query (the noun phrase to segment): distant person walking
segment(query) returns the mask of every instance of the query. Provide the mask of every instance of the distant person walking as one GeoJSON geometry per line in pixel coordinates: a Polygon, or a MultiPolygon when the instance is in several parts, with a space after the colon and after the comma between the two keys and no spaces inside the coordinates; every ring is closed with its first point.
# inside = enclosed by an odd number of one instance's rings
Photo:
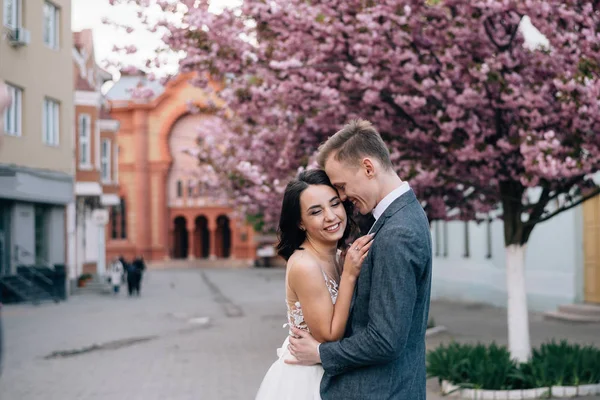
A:
{"type": "Polygon", "coordinates": [[[116,295],[119,293],[121,284],[122,277],[124,270],[124,266],[118,258],[116,258],[111,265],[110,277],[111,279],[111,286],[112,284],[114,294],[116,295]]]}
{"type": "Polygon", "coordinates": [[[134,293],[140,296],[141,292],[141,283],[143,275],[145,268],[145,263],[142,257],[136,257],[134,261],[130,265],[128,269],[128,284],[129,294],[131,297],[134,293]]]}

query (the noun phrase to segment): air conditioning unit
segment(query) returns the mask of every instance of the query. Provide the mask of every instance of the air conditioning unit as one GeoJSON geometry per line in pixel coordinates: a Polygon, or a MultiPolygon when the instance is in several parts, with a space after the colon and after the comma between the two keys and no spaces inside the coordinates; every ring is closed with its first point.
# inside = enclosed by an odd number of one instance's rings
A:
{"type": "Polygon", "coordinates": [[[16,47],[20,47],[29,44],[31,39],[31,35],[29,31],[21,27],[13,29],[8,32],[8,38],[11,46],[16,47]]]}

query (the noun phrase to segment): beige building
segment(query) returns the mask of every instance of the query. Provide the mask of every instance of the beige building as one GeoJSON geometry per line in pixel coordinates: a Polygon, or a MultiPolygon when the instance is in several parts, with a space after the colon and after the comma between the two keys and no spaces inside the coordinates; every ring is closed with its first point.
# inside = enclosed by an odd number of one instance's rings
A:
{"type": "Polygon", "coordinates": [[[66,264],[66,206],[73,201],[74,151],[74,124],[73,43],[71,31],[71,0],[36,1],[16,0],[0,0],[0,19],[3,34],[0,38],[0,79],[8,85],[12,100],[11,105],[0,118],[4,131],[0,151],[0,275],[13,274],[18,264],[37,265],[66,264]]]}

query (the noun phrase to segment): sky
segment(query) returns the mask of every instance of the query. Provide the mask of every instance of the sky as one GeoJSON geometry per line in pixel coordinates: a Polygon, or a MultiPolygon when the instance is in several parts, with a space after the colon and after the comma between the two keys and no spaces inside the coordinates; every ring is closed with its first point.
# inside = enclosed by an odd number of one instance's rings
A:
{"type": "MultiPolygon", "coordinates": [[[[122,6],[115,7],[109,5],[109,0],[72,0],[72,31],[78,31],[85,29],[92,29],[94,33],[94,42],[97,62],[102,66],[104,60],[116,57],[112,51],[114,44],[123,45],[134,44],[138,47],[138,53],[129,56],[124,63],[143,68],[146,59],[151,58],[155,48],[161,44],[160,37],[146,30],[139,22],[134,8],[130,6],[122,6]],[[129,34],[101,22],[104,16],[113,21],[140,28],[129,34]]],[[[531,23],[527,16],[522,21],[520,28],[530,45],[547,44],[547,40],[531,23]]],[[[239,4],[240,0],[213,0],[210,5],[215,10],[228,6],[239,4]]],[[[165,73],[175,73],[178,65],[173,61],[172,67],[163,69],[165,73]]],[[[110,70],[114,74],[116,70],[110,70]]]]}
{"type": "MultiPolygon", "coordinates": [[[[94,43],[97,62],[102,66],[105,59],[116,58],[112,50],[115,44],[122,46],[134,43],[138,48],[138,53],[128,56],[126,64],[131,64],[142,68],[146,59],[152,57],[155,48],[161,44],[160,37],[147,31],[138,20],[134,7],[128,6],[110,6],[109,0],[72,0],[72,31],[79,31],[86,29],[92,29],[94,33],[94,43]],[[128,34],[111,26],[101,23],[104,16],[113,21],[129,25],[137,29],[133,33],[128,34]]],[[[227,6],[239,4],[239,0],[213,0],[210,5],[215,10],[227,6]]],[[[171,73],[176,72],[176,63],[171,68],[167,68],[164,72],[171,73]]]]}

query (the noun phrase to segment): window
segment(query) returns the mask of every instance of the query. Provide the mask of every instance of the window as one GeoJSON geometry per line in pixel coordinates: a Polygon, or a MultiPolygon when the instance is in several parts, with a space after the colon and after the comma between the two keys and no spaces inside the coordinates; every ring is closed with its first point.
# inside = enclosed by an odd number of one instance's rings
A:
{"type": "Polygon", "coordinates": [[[59,104],[57,101],[46,98],[44,101],[43,118],[43,142],[48,145],[53,146],[58,146],[59,142],[59,104]]]}
{"type": "Polygon", "coordinates": [[[197,196],[200,197],[204,196],[205,194],[205,184],[200,180],[198,180],[196,184],[197,190],[197,196]]]}
{"type": "Polygon", "coordinates": [[[118,145],[114,145],[113,168],[113,181],[114,183],[118,183],[119,175],[118,166],[119,166],[118,162],[119,150],[118,145]]]}
{"type": "Polygon", "coordinates": [[[194,184],[192,180],[188,180],[188,192],[187,196],[188,198],[192,198],[194,194],[194,184]]]}
{"type": "Polygon", "coordinates": [[[4,6],[4,13],[3,11],[4,19],[4,25],[8,27],[13,29],[17,28],[21,26],[21,22],[22,4],[22,0],[3,0],[4,6]]]}
{"type": "Polygon", "coordinates": [[[8,89],[8,92],[12,99],[11,104],[5,111],[4,116],[4,131],[7,135],[16,136],[21,136],[21,129],[22,107],[22,89],[9,85],[7,85],[8,89]]]}
{"type": "Polygon", "coordinates": [[[108,139],[103,139],[101,147],[101,178],[102,182],[106,183],[110,182],[111,178],[111,141],[108,139]]]}
{"type": "Polygon", "coordinates": [[[91,134],[91,118],[89,114],[81,114],[79,117],[79,162],[80,166],[85,167],[91,167],[91,140],[90,142],[91,134]]]}
{"type": "Polygon", "coordinates": [[[119,223],[118,219],[119,213],[119,207],[117,206],[112,206],[110,210],[111,214],[110,216],[111,226],[111,239],[117,239],[118,237],[118,229],[119,223]]]}
{"type": "Polygon", "coordinates": [[[176,189],[177,193],[176,194],[178,198],[181,198],[183,195],[183,185],[181,180],[178,180],[176,189]]]}
{"type": "Polygon", "coordinates": [[[120,200],[120,209],[121,213],[120,218],[120,224],[121,230],[120,235],[122,239],[126,239],[127,235],[126,234],[126,205],[125,201],[122,197],[120,200]]]}
{"type": "Polygon", "coordinates": [[[121,197],[119,206],[111,206],[111,239],[127,239],[126,230],[126,206],[125,199],[121,197]]]}
{"type": "Polygon", "coordinates": [[[59,45],[59,21],[60,23],[59,14],[59,8],[55,5],[49,2],[44,2],[44,28],[43,32],[44,38],[44,43],[48,46],[53,49],[58,49],[59,45]]]}

